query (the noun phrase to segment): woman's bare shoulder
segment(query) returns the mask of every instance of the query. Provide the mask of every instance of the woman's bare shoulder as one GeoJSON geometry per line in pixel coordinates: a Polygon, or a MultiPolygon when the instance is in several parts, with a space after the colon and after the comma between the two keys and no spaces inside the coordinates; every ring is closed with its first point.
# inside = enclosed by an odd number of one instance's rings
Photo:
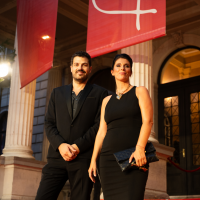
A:
{"type": "Polygon", "coordinates": [[[112,96],[113,95],[110,95],[106,97],[103,99],[102,105],[105,106],[106,106],[112,96]]]}
{"type": "Polygon", "coordinates": [[[145,97],[148,93],[149,95],[149,93],[146,87],[142,86],[138,86],[140,87],[136,87],[136,92],[135,90],[136,94],[137,97],[145,95],[145,97]]]}

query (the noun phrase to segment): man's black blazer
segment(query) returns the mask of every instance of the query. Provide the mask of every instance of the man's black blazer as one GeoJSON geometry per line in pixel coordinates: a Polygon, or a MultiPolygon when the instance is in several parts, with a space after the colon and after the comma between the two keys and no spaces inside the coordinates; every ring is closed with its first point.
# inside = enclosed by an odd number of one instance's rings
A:
{"type": "Polygon", "coordinates": [[[58,148],[61,143],[76,144],[80,151],[79,158],[86,158],[90,159],[92,154],[95,139],[99,126],[100,118],[100,114],[102,101],[108,94],[107,90],[101,87],[96,85],[86,84],[82,94],[79,100],[77,110],[72,121],[72,105],[71,101],[72,89],[72,84],[53,89],[50,99],[47,112],[45,118],[45,126],[46,134],[50,144],[48,152],[47,159],[62,159],[60,154],[58,148]]]}

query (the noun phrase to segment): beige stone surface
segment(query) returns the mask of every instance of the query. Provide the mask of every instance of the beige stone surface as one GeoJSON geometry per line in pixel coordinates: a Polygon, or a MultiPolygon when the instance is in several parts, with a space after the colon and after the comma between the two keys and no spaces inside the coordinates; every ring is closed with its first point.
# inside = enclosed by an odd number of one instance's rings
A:
{"type": "Polygon", "coordinates": [[[146,187],[148,189],[156,189],[158,191],[166,192],[166,161],[162,159],[161,158],[158,162],[152,163],[150,164],[149,171],[149,175],[146,187]]]}
{"type": "Polygon", "coordinates": [[[26,167],[22,166],[13,166],[14,170],[13,183],[13,191],[11,191],[15,194],[19,194],[20,195],[22,194],[26,196],[35,196],[41,179],[41,169],[35,168],[26,167]],[[22,186],[26,186],[27,187],[22,187],[22,186]]]}
{"type": "Polygon", "coordinates": [[[174,148],[163,145],[156,142],[157,143],[153,143],[156,149],[157,157],[158,155],[159,160],[158,162],[150,163],[149,171],[149,175],[146,187],[145,195],[145,199],[158,199],[158,198],[162,199],[169,198],[168,194],[167,193],[167,168],[166,166],[167,158],[173,156],[174,148]]]}
{"type": "Polygon", "coordinates": [[[4,196],[4,198],[9,195],[12,194],[13,185],[14,169],[13,165],[7,165],[9,166],[5,166],[4,169],[4,179],[3,186],[3,190],[2,199],[4,196]]]}
{"type": "Polygon", "coordinates": [[[15,157],[5,157],[5,158],[0,166],[0,174],[2,178],[0,180],[0,191],[2,191],[0,194],[0,199],[5,200],[17,199],[30,200],[34,200],[36,195],[37,189],[38,189],[41,178],[41,173],[43,166],[47,163],[30,159],[15,157]]]}
{"type": "Polygon", "coordinates": [[[0,157],[0,198],[2,196],[3,192],[3,188],[4,174],[4,161],[5,157],[1,156],[0,157]]]}

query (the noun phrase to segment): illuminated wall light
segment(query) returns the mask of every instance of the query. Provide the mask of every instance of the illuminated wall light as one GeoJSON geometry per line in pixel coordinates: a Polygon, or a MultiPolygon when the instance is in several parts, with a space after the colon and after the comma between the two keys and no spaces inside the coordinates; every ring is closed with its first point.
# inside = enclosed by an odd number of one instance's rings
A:
{"type": "Polygon", "coordinates": [[[51,38],[47,35],[45,36],[41,37],[45,40],[51,38]]]}
{"type": "Polygon", "coordinates": [[[8,75],[9,69],[10,64],[8,63],[1,63],[0,66],[0,77],[4,77],[8,75]]]}

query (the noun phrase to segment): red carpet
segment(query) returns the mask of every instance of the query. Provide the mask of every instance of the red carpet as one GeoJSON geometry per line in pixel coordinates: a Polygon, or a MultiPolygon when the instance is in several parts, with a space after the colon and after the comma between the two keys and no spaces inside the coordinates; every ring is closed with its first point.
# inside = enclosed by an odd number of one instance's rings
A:
{"type": "MultiPolygon", "coordinates": [[[[171,199],[174,200],[200,200],[200,198],[190,198],[188,199],[171,199]]],[[[143,199],[146,200],[171,200],[169,199],[143,199]]],[[[103,200],[105,199],[100,199],[103,200]]]]}

